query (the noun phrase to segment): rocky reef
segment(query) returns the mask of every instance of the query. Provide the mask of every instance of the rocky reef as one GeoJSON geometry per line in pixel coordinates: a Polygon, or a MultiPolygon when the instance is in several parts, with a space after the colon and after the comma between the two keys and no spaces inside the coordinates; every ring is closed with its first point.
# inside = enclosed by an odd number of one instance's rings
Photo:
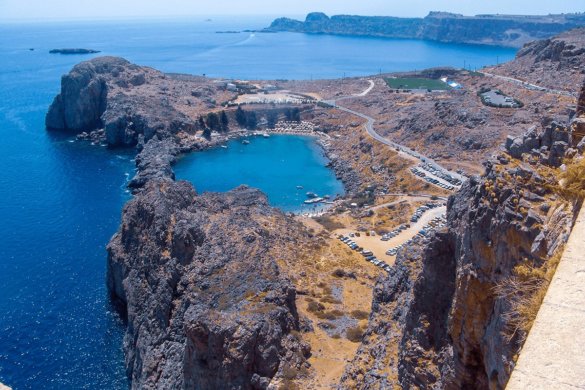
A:
{"type": "Polygon", "coordinates": [[[520,16],[490,15],[466,16],[442,12],[432,12],[424,18],[371,17],[367,16],[340,15],[329,17],[322,13],[317,12],[308,14],[304,22],[287,18],[277,18],[265,32],[284,31],[349,35],[378,36],[396,38],[408,38],[434,40],[444,42],[469,43],[519,47],[528,42],[538,39],[547,38],[564,31],[585,25],[585,17],[581,14],[548,15],[544,16],[520,16]]]}
{"type": "Polygon", "coordinates": [[[447,228],[418,244],[399,253],[394,269],[388,276],[379,280],[374,293],[370,323],[362,344],[354,360],[347,366],[341,381],[341,388],[388,388],[392,387],[449,389],[453,388],[501,389],[505,387],[526,334],[520,323],[525,320],[514,309],[514,300],[519,296],[529,296],[539,284],[532,278],[526,285],[519,282],[525,274],[544,269],[549,259],[557,254],[568,238],[578,204],[565,198],[555,190],[558,186],[555,168],[561,164],[563,158],[574,156],[578,152],[568,124],[550,123],[539,129],[531,128],[521,137],[510,137],[503,151],[486,163],[485,173],[480,177],[472,177],[459,192],[448,199],[447,228]]]}
{"type": "Polygon", "coordinates": [[[207,194],[198,196],[190,183],[167,180],[152,180],[125,206],[120,228],[108,246],[108,286],[114,300],[126,316],[128,324],[124,342],[127,370],[134,389],[177,388],[212,389],[264,389],[272,382],[278,383],[284,372],[301,368],[310,353],[309,348],[293,333],[300,328],[295,303],[295,289],[278,261],[294,261],[297,247],[308,244],[309,238],[302,226],[280,212],[268,206],[266,197],[257,190],[241,187],[225,194],[207,194]]]}

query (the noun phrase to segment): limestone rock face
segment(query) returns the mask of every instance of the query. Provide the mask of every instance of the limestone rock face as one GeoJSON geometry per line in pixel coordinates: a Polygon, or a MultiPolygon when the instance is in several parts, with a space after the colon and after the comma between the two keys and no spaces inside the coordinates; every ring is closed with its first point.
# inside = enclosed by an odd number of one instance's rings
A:
{"type": "Polygon", "coordinates": [[[52,129],[62,129],[77,132],[96,129],[102,126],[101,117],[106,109],[108,91],[106,80],[103,75],[110,73],[114,68],[128,66],[128,62],[120,58],[108,57],[103,57],[90,61],[81,63],[75,66],[70,73],[62,77],[60,94],[56,96],[46,116],[46,127],[52,129]]]}
{"type": "Polygon", "coordinates": [[[536,128],[530,128],[523,136],[515,137],[508,136],[505,145],[505,149],[514,159],[522,159],[524,154],[531,154],[539,158],[541,162],[554,167],[560,166],[572,142],[573,132],[564,125],[554,122],[552,122],[545,127],[543,133],[537,133],[536,128]]]}
{"type": "Polygon", "coordinates": [[[125,206],[120,228],[108,246],[108,286],[110,293],[128,322],[124,343],[127,369],[134,389],[182,388],[189,389],[264,389],[287,368],[299,368],[310,353],[309,348],[290,332],[300,329],[295,303],[296,291],[284,271],[279,268],[276,260],[295,256],[295,247],[306,244],[308,235],[300,225],[269,206],[265,196],[258,191],[243,187],[226,194],[208,194],[197,196],[192,186],[185,182],[176,182],[168,179],[150,179],[144,189],[125,206]]]}
{"type": "MultiPolygon", "coordinates": [[[[447,228],[426,240],[399,253],[393,272],[378,281],[374,294],[370,324],[355,359],[347,366],[341,381],[341,388],[391,388],[396,385],[405,388],[451,389],[467,388],[486,389],[501,389],[505,387],[514,366],[513,356],[517,353],[524,336],[521,331],[513,331],[509,297],[498,293],[498,286],[513,277],[515,267],[522,264],[542,265],[569,237],[573,220],[573,205],[551,191],[551,187],[558,184],[541,176],[538,169],[540,161],[522,161],[511,157],[489,160],[483,177],[472,177],[458,193],[450,197],[447,206],[447,228]]],[[[546,136],[530,128],[521,139],[508,140],[507,146],[534,147],[546,136]]],[[[551,152],[567,145],[562,140],[566,132],[555,125],[546,132],[552,141],[551,152]]]]}

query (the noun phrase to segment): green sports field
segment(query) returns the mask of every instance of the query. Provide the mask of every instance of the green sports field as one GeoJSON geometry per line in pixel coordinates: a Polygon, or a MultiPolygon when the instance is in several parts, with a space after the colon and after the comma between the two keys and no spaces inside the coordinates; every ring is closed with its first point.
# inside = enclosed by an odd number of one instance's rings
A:
{"type": "Polygon", "coordinates": [[[386,81],[389,87],[395,89],[419,89],[442,90],[448,90],[452,88],[443,81],[435,79],[419,78],[386,78],[386,81]]]}

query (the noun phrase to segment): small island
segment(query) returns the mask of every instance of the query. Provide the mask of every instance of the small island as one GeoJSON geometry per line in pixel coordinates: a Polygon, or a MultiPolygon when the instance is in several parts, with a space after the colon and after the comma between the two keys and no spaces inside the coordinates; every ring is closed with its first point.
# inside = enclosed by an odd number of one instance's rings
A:
{"type": "Polygon", "coordinates": [[[75,48],[67,48],[63,49],[53,49],[48,52],[51,54],[62,54],[69,55],[88,54],[93,54],[100,53],[100,51],[91,49],[75,48]]]}

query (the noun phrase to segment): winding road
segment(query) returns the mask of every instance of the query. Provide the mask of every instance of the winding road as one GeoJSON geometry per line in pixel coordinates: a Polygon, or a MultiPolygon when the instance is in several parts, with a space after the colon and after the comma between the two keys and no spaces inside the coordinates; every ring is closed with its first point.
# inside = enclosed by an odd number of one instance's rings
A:
{"type": "MultiPolygon", "coordinates": [[[[375,82],[372,80],[366,80],[371,84],[368,88],[362,92],[354,95],[341,97],[337,99],[323,101],[324,103],[342,111],[352,114],[366,120],[365,128],[369,136],[379,142],[395,149],[401,157],[406,158],[421,163],[428,163],[436,169],[442,172],[460,180],[463,182],[468,179],[464,176],[451,171],[441,166],[433,160],[428,157],[413,150],[405,146],[389,140],[375,131],[374,127],[375,119],[365,114],[359,112],[339,105],[338,102],[368,95],[375,86],[375,82]]],[[[444,180],[429,173],[428,176],[435,178],[444,183],[444,180]]],[[[420,177],[414,176],[420,179],[420,177]]]]}
{"type": "Polygon", "coordinates": [[[575,92],[566,91],[547,88],[518,79],[506,76],[499,75],[482,71],[483,72],[477,72],[482,74],[487,77],[490,77],[509,82],[519,85],[529,90],[534,90],[553,94],[571,97],[577,98],[578,94],[575,92]]]}

